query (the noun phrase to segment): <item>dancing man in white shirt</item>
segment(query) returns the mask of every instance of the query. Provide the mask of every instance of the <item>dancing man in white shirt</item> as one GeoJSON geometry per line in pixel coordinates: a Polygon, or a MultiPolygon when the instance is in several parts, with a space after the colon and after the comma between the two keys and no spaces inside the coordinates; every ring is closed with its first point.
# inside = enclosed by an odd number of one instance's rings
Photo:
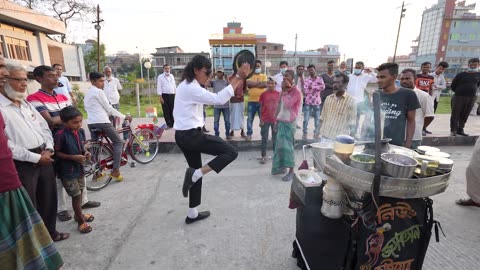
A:
{"type": "Polygon", "coordinates": [[[157,76],[157,92],[159,96],[159,100],[161,104],[164,117],[165,121],[167,125],[167,129],[172,128],[174,124],[174,119],[173,114],[175,95],[176,89],[176,85],[174,76],[170,72],[171,68],[167,63],[163,67],[163,73],[157,76]]]}
{"type": "Polygon", "coordinates": [[[204,124],[203,115],[203,105],[224,105],[234,94],[234,89],[245,80],[250,70],[250,65],[247,63],[243,64],[235,76],[231,79],[230,84],[218,93],[211,93],[200,85],[208,85],[208,79],[212,72],[212,65],[210,60],[205,57],[197,54],[186,66],[183,73],[183,80],[178,86],[173,113],[175,121],[174,125],[175,133],[175,141],[184,154],[189,166],[186,171],[183,184],[182,191],[184,197],[189,197],[189,210],[185,222],[188,224],[204,219],[210,216],[210,211],[198,212],[197,207],[201,202],[202,177],[206,174],[213,170],[218,173],[237,158],[238,151],[235,147],[218,137],[203,133],[201,129],[204,124]],[[216,156],[213,160],[202,166],[201,154],[204,153],[216,156]]]}
{"type": "MultiPolygon", "coordinates": [[[[104,74],[97,72],[90,72],[89,77],[92,84],[84,98],[84,106],[88,116],[87,121],[88,127],[90,131],[93,129],[101,129],[112,142],[114,147],[113,156],[113,167],[110,177],[117,181],[122,181],[123,177],[120,173],[119,167],[120,166],[123,142],[117,131],[110,121],[109,116],[119,117],[124,120],[125,116],[114,108],[112,106],[107,99],[103,90],[104,89],[105,79],[104,74]]],[[[92,138],[95,138],[95,134],[91,131],[92,138]]]]}

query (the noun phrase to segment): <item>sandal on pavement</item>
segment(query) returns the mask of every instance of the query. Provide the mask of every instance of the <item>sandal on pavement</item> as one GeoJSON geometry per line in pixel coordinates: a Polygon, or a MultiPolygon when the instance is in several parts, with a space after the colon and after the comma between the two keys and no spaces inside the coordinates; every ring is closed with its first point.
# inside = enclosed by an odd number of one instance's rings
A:
{"type": "Polygon", "coordinates": [[[62,211],[58,213],[57,214],[58,219],[62,222],[65,222],[72,219],[72,217],[67,210],[63,210],[65,211],[62,211]]]}
{"type": "Polygon", "coordinates": [[[460,199],[456,201],[456,204],[463,206],[471,206],[480,207],[480,204],[478,203],[477,203],[470,198],[468,199],[460,199]]]}
{"type": "Polygon", "coordinates": [[[87,202],[81,206],[82,209],[91,208],[95,208],[100,206],[102,204],[99,202],[93,201],[89,201],[87,202]]]}
{"type": "Polygon", "coordinates": [[[260,164],[266,164],[267,159],[265,158],[267,157],[261,157],[260,162],[259,160],[260,164]]]}
{"type": "Polygon", "coordinates": [[[92,180],[97,181],[98,181],[100,180],[106,176],[106,173],[104,172],[99,173],[101,174],[96,173],[94,179],[92,180]]]}
{"type": "Polygon", "coordinates": [[[78,227],[78,230],[81,231],[79,232],[83,234],[90,233],[92,231],[92,227],[86,222],[82,224],[78,227]]]}
{"type": "Polygon", "coordinates": [[[107,175],[112,178],[114,180],[118,182],[124,181],[122,180],[124,179],[123,176],[121,174],[117,176],[115,176],[111,174],[107,175]]]}
{"type": "MultiPolygon", "coordinates": [[[[83,217],[86,222],[90,222],[94,221],[95,218],[94,217],[92,214],[83,214],[83,217]]],[[[78,220],[75,216],[75,221],[79,221],[78,220]]]]}
{"type": "Polygon", "coordinates": [[[57,232],[54,238],[53,236],[52,239],[55,242],[57,242],[65,240],[69,238],[70,234],[68,233],[61,233],[57,232]]]}

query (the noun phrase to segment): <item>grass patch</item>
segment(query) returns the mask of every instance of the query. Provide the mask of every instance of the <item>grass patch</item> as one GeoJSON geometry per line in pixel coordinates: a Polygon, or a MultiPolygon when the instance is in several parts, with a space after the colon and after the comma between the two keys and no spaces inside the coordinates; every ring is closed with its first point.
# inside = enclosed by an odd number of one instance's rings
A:
{"type": "Polygon", "coordinates": [[[436,114],[450,114],[451,112],[451,108],[450,104],[451,100],[451,96],[442,96],[440,99],[440,101],[437,108],[436,114]]]}

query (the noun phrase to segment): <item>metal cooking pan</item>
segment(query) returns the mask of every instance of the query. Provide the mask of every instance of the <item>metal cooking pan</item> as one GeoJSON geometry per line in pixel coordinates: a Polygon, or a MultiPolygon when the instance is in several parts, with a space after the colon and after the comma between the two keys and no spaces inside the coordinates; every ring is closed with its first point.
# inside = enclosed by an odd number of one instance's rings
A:
{"type": "Polygon", "coordinates": [[[255,70],[255,56],[251,51],[247,50],[242,50],[235,55],[233,63],[233,70],[235,74],[236,74],[243,63],[249,63],[250,65],[250,71],[247,77],[247,79],[251,77],[253,74],[255,70]]]}

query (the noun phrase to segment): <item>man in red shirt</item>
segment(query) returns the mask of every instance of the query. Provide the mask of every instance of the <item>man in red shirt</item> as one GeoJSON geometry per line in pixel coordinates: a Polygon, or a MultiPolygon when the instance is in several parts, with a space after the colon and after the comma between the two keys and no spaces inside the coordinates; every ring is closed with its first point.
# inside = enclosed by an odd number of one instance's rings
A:
{"type": "Polygon", "coordinates": [[[262,142],[261,145],[261,158],[260,163],[265,164],[267,159],[266,152],[269,130],[270,128],[272,131],[272,135],[273,149],[275,149],[276,139],[276,130],[273,128],[276,122],[275,115],[278,105],[280,98],[280,93],[275,90],[276,82],[269,76],[267,83],[267,90],[260,95],[259,102],[261,107],[260,122],[262,142]]]}
{"type": "MultiPolygon", "coordinates": [[[[434,77],[430,75],[429,75],[431,68],[431,63],[429,62],[423,62],[421,66],[421,73],[416,75],[415,86],[415,87],[428,93],[432,96],[433,92],[434,77]]],[[[432,102],[433,104],[433,99],[432,102]]]]}

